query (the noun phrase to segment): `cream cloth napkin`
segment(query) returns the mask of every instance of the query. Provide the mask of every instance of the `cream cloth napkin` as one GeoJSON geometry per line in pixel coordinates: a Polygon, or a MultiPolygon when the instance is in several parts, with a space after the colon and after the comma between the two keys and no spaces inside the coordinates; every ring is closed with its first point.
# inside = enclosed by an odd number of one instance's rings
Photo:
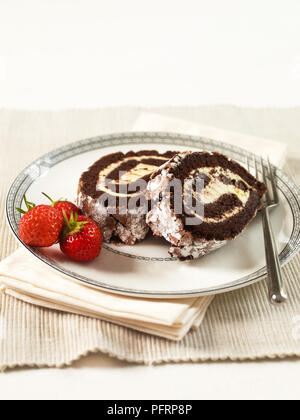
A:
{"type": "MultiPolygon", "coordinates": [[[[0,263],[0,286],[3,293],[33,304],[57,310],[64,311],[97,318],[115,323],[147,333],[174,340],[181,340],[189,331],[193,327],[199,327],[214,296],[197,298],[153,300],[138,298],[133,298],[107,293],[87,287],[62,276],[44,266],[24,250],[20,249],[0,263]]],[[[256,145],[260,144],[260,152],[270,155],[274,163],[280,164],[285,154],[286,145],[268,140],[254,138],[250,141],[248,136],[228,132],[201,125],[189,124],[183,121],[146,113],[140,115],[133,127],[133,131],[144,130],[172,131],[190,133],[230,142],[231,141],[254,152],[258,151],[256,145]]]]}
{"type": "Polygon", "coordinates": [[[191,298],[176,300],[155,300],[134,298],[103,292],[80,284],[58,274],[37,261],[25,250],[20,249],[0,263],[0,289],[3,293],[33,304],[57,310],[93,317],[112,322],[141,331],[170,339],[179,340],[183,338],[193,326],[197,327],[201,324],[210,303],[214,297],[191,298]]]}

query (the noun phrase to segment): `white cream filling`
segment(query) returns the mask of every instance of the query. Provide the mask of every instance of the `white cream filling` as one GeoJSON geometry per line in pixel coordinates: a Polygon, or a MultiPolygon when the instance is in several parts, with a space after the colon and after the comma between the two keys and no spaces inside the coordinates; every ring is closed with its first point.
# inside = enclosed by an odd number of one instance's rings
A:
{"type": "MultiPolygon", "coordinates": [[[[125,163],[131,160],[135,160],[140,162],[144,159],[155,159],[163,161],[161,162],[166,162],[170,159],[165,157],[159,156],[134,156],[125,158],[122,162],[113,163],[105,168],[99,175],[98,183],[96,187],[97,191],[101,191],[106,192],[112,196],[121,197],[127,197],[128,194],[122,193],[117,193],[111,190],[106,187],[107,183],[107,178],[110,173],[119,167],[120,163],[125,163]]],[[[159,168],[156,166],[145,163],[139,163],[136,167],[125,173],[122,176],[119,180],[111,180],[111,185],[123,185],[125,186],[138,180],[152,173],[159,168]]],[[[134,197],[140,194],[139,192],[137,193],[130,194],[131,197],[134,197]]]]}
{"type": "MultiPolygon", "coordinates": [[[[243,182],[250,190],[251,188],[243,178],[227,169],[220,167],[213,168],[211,167],[202,167],[204,168],[195,169],[191,174],[189,178],[190,179],[194,178],[197,172],[199,172],[213,178],[207,186],[200,192],[200,200],[204,205],[214,203],[223,195],[236,195],[242,203],[242,205],[223,214],[219,219],[209,218],[205,218],[193,211],[190,212],[194,217],[198,217],[202,222],[209,223],[220,223],[234,216],[240,212],[249,200],[251,190],[245,191],[231,184],[224,184],[219,178],[220,176],[224,176],[232,180],[243,182]],[[214,175],[210,175],[211,170],[215,170],[214,175]]],[[[148,188],[149,197],[153,199],[157,199],[160,193],[167,187],[169,175],[168,171],[163,170],[160,174],[149,183],[148,188]]],[[[187,200],[184,200],[185,205],[187,200]]]]}
{"type": "Polygon", "coordinates": [[[213,168],[215,171],[214,179],[210,181],[209,185],[203,189],[200,195],[200,200],[204,205],[213,203],[219,199],[223,195],[236,195],[243,205],[224,213],[219,219],[209,218],[203,218],[199,215],[194,212],[192,214],[207,223],[219,223],[238,214],[248,201],[250,196],[250,190],[244,191],[237,187],[231,184],[224,184],[219,178],[221,175],[238,182],[241,181],[249,188],[251,188],[249,184],[243,180],[240,176],[232,172],[228,169],[225,169],[221,167],[212,168],[210,167],[206,167],[195,170],[191,173],[192,177],[198,172],[199,172],[211,177],[210,173],[213,168]]]}
{"type": "Polygon", "coordinates": [[[250,195],[250,191],[244,191],[233,185],[227,185],[222,182],[219,178],[221,175],[238,182],[241,181],[250,189],[251,189],[250,185],[246,182],[238,175],[232,172],[228,169],[225,169],[221,167],[211,168],[213,167],[204,167],[193,171],[190,177],[193,178],[196,172],[202,173],[210,177],[210,171],[213,169],[217,172],[213,175],[215,179],[211,180],[208,186],[203,189],[201,196],[201,201],[205,204],[209,204],[214,202],[220,197],[225,194],[236,194],[244,206],[247,202],[250,195]]]}
{"type": "MultiPolygon", "coordinates": [[[[167,188],[169,182],[173,175],[166,169],[150,182],[148,186],[148,196],[153,199],[158,198],[160,192],[164,197],[148,215],[147,222],[153,224],[152,228],[154,232],[157,231],[173,245],[170,250],[170,253],[175,256],[187,257],[191,256],[197,258],[213,251],[225,245],[228,241],[219,241],[215,240],[211,241],[193,241],[189,243],[191,238],[187,238],[183,241],[181,221],[175,217],[170,207],[170,204],[167,198],[168,192],[167,188]]],[[[211,223],[219,223],[229,219],[240,212],[244,207],[249,199],[252,188],[243,178],[227,169],[220,167],[212,168],[211,166],[197,169],[191,173],[189,179],[195,179],[198,172],[205,174],[211,178],[210,182],[201,192],[201,200],[203,205],[213,203],[219,199],[222,195],[228,194],[237,196],[241,202],[241,206],[227,212],[218,219],[202,218],[202,222],[211,223]],[[231,180],[240,181],[244,183],[249,190],[245,191],[232,184],[226,184],[219,179],[221,175],[231,180]],[[209,174],[214,169],[214,175],[209,174]]],[[[177,155],[173,160],[175,164],[180,162],[187,154],[177,155]]]]}

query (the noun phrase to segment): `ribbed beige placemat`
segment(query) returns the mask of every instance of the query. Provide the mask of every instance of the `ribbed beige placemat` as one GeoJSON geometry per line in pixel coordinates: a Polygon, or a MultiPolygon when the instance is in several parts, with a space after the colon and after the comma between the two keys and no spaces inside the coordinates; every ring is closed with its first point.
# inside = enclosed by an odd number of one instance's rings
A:
{"type": "MultiPolygon", "coordinates": [[[[90,352],[101,351],[125,360],[141,363],[153,363],[173,361],[186,361],[269,358],[293,356],[300,356],[300,304],[299,287],[300,259],[299,255],[283,269],[290,299],[288,304],[279,308],[272,307],[268,302],[265,281],[242,290],[216,297],[200,329],[194,330],[181,342],[173,342],[137,332],[105,322],[84,317],[52,311],[27,304],[10,297],[0,296],[0,369],[16,366],[64,366],[90,352]]],[[[0,111],[0,253],[1,260],[16,249],[17,245],[5,224],[5,196],[10,183],[20,170],[34,159],[54,148],[72,141],[104,133],[129,130],[139,113],[140,108],[117,108],[94,111],[42,112],[0,111]]],[[[171,117],[178,117],[215,126],[289,142],[291,156],[299,156],[299,131],[300,107],[289,110],[257,110],[220,106],[212,107],[150,109],[171,117]]],[[[298,172],[299,161],[295,160],[288,165],[298,172]]]]}

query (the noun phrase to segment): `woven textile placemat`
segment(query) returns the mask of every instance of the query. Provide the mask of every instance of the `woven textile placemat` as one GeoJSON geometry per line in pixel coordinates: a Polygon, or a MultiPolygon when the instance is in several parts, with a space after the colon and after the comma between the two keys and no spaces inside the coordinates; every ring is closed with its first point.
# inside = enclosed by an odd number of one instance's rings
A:
{"type": "MultiPolygon", "coordinates": [[[[277,308],[269,305],[265,281],[241,290],[216,297],[199,329],[191,331],[181,342],[174,342],[140,333],[99,320],[50,310],[30,305],[13,298],[0,295],[0,369],[17,366],[61,366],[70,364],[75,360],[90,352],[100,351],[128,361],[147,364],[165,362],[217,360],[237,360],[300,356],[300,296],[299,292],[300,256],[298,255],[283,270],[290,299],[287,305],[277,308]]],[[[5,197],[10,184],[19,171],[41,155],[66,143],[97,135],[130,130],[142,108],[112,108],[99,110],[82,110],[59,112],[0,111],[0,143],[1,147],[0,166],[0,259],[5,258],[18,247],[5,222],[5,197]]],[[[295,172],[299,182],[299,130],[300,108],[280,110],[257,110],[223,106],[207,107],[151,109],[150,111],[191,121],[288,142],[291,156],[287,169],[295,172]]]]}

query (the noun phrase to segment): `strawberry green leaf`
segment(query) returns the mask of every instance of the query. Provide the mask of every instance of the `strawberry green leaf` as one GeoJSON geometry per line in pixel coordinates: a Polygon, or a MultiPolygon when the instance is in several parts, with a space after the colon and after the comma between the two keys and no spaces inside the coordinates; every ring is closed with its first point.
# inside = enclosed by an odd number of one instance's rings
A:
{"type": "Polygon", "coordinates": [[[22,214],[25,214],[30,211],[37,206],[33,203],[28,201],[26,197],[26,195],[24,195],[24,201],[27,208],[27,211],[24,211],[24,210],[20,208],[16,208],[16,210],[22,214]]]}
{"type": "Polygon", "coordinates": [[[20,208],[16,208],[17,211],[22,214],[26,214],[27,212],[20,208]]]}
{"type": "Polygon", "coordinates": [[[65,226],[63,232],[63,239],[66,239],[67,236],[76,235],[83,229],[85,225],[89,223],[88,221],[78,222],[78,215],[79,214],[75,213],[75,217],[73,212],[71,212],[69,220],[66,213],[64,209],[63,211],[64,223],[65,226]]]}

